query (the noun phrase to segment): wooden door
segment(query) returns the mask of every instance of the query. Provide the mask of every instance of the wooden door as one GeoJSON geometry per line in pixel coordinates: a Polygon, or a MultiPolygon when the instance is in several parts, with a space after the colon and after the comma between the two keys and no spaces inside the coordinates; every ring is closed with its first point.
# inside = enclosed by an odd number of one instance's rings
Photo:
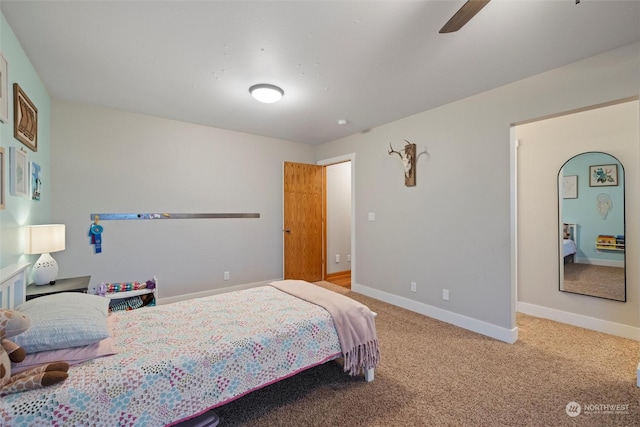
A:
{"type": "Polygon", "coordinates": [[[284,167],[284,209],[283,232],[284,258],[284,279],[297,279],[312,282],[323,280],[324,259],[324,167],[308,164],[285,162],[284,167]]]}

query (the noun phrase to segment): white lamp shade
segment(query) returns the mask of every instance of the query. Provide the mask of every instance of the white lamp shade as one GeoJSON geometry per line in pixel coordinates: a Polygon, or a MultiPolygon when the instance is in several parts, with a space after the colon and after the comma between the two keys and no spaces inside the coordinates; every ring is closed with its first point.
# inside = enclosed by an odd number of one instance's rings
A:
{"type": "Polygon", "coordinates": [[[65,249],[65,224],[52,224],[50,225],[34,225],[26,227],[26,237],[25,254],[40,254],[61,251],[65,249]]]}

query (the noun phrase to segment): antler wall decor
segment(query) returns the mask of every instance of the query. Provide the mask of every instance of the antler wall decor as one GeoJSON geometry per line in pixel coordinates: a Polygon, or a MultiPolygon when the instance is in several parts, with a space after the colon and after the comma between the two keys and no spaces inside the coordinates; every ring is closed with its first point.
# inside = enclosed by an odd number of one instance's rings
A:
{"type": "Polygon", "coordinates": [[[415,172],[416,158],[416,144],[413,144],[406,140],[407,144],[403,149],[399,151],[394,150],[390,142],[390,146],[389,155],[394,154],[392,153],[398,154],[402,161],[404,166],[405,182],[406,186],[416,186],[416,176],[415,172]]]}

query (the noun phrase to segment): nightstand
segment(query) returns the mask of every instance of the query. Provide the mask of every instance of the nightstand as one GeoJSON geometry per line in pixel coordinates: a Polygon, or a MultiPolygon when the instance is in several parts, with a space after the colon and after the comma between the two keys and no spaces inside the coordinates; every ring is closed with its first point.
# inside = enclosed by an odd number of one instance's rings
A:
{"type": "Polygon", "coordinates": [[[54,285],[42,285],[28,284],[26,291],[26,301],[39,297],[64,292],[78,292],[87,293],[91,276],[82,276],[80,277],[62,279],[57,279],[54,285]]]}

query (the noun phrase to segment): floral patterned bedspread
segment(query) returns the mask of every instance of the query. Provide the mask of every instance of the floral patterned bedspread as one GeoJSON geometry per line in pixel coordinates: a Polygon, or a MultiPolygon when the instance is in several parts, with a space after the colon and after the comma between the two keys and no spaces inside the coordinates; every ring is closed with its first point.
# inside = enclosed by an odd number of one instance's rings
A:
{"type": "Polygon", "coordinates": [[[289,295],[270,286],[256,288],[130,311],[111,313],[109,320],[111,329],[118,346],[119,353],[70,367],[67,381],[47,388],[10,395],[0,399],[0,426],[164,426],[191,417],[312,366],[318,365],[342,355],[331,316],[324,309],[289,295]]]}

